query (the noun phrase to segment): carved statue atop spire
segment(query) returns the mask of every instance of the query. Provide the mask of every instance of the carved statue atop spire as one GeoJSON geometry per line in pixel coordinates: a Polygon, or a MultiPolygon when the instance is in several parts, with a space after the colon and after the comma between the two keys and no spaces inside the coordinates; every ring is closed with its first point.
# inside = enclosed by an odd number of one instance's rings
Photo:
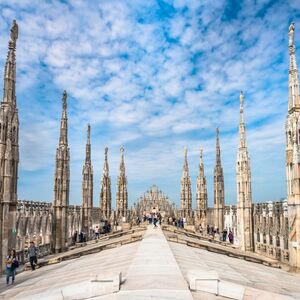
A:
{"type": "Polygon", "coordinates": [[[240,140],[240,147],[242,148],[246,147],[245,127],[244,120],[244,95],[242,91],[240,93],[240,122],[239,126],[240,140]]]}
{"type": "Polygon", "coordinates": [[[288,32],[289,40],[289,90],[288,88],[289,94],[288,108],[290,112],[294,109],[300,110],[300,105],[299,84],[299,77],[296,59],[296,48],[294,44],[294,35],[295,27],[294,23],[292,23],[289,28],[289,34],[288,32]]]}
{"type": "Polygon", "coordinates": [[[289,27],[289,34],[288,32],[289,38],[289,46],[293,46],[294,44],[294,36],[295,26],[294,22],[292,22],[289,27]]]}
{"type": "Polygon", "coordinates": [[[243,91],[240,91],[240,111],[241,115],[243,112],[244,98],[244,96],[243,91]]]}
{"type": "Polygon", "coordinates": [[[187,147],[184,147],[184,172],[185,176],[188,176],[188,170],[189,172],[188,168],[188,164],[187,155],[188,150],[187,147]]]}
{"type": "Polygon", "coordinates": [[[63,110],[66,110],[67,108],[67,94],[66,90],[64,90],[62,99],[63,105],[63,110]]]}
{"type": "Polygon", "coordinates": [[[204,147],[200,146],[200,164],[203,164],[203,148],[204,147]]]}
{"type": "Polygon", "coordinates": [[[87,129],[87,143],[90,144],[90,128],[91,130],[90,124],[88,124],[87,129]]]}
{"type": "Polygon", "coordinates": [[[62,98],[62,116],[61,120],[60,137],[60,145],[67,145],[68,143],[67,134],[68,136],[68,132],[67,115],[67,92],[64,90],[62,98]]]}
{"type": "Polygon", "coordinates": [[[16,45],[16,41],[18,37],[18,26],[15,20],[14,19],[11,29],[10,39],[8,45],[8,51],[7,56],[4,73],[4,81],[3,102],[6,102],[12,104],[10,105],[16,106],[16,86],[15,88],[16,82],[16,62],[15,55],[16,45]]]}
{"type": "Polygon", "coordinates": [[[15,19],[14,21],[13,19],[13,23],[11,28],[10,39],[12,42],[16,43],[16,42],[18,38],[18,26],[15,19]]]}

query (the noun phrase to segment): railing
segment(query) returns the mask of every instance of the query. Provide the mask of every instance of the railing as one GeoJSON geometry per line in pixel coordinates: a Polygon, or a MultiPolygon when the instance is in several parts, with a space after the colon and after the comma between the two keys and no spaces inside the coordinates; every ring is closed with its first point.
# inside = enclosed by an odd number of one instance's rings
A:
{"type": "Polygon", "coordinates": [[[288,263],[289,261],[289,253],[288,249],[283,249],[279,247],[277,247],[273,245],[269,245],[264,243],[256,242],[255,245],[255,252],[256,252],[262,255],[278,260],[284,263],[288,263]]]}

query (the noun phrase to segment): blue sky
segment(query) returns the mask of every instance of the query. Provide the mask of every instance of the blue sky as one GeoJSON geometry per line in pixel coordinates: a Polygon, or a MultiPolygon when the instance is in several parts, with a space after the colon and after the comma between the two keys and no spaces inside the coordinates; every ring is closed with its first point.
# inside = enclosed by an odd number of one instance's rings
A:
{"type": "Polygon", "coordinates": [[[58,141],[62,91],[66,89],[68,93],[69,129],[69,141],[71,152],[71,179],[70,204],[81,204],[81,180],[84,160],[87,122],[92,124],[92,159],[94,170],[94,205],[99,206],[100,180],[103,166],[104,146],[109,146],[109,159],[112,182],[113,206],[115,206],[115,187],[119,166],[119,147],[124,144],[130,205],[153,184],[157,184],[172,200],[179,204],[184,146],[187,146],[194,206],[200,144],[204,149],[205,173],[207,177],[209,204],[213,203],[213,169],[215,161],[215,128],[220,127],[220,138],[225,181],[225,203],[236,204],[235,164],[238,141],[239,91],[243,90],[245,94],[245,116],[248,147],[251,159],[253,200],[257,202],[279,199],[286,196],[284,156],[285,139],[284,124],[287,111],[288,62],[287,33],[289,24],[293,19],[296,24],[295,40],[300,58],[300,1],[200,1],[196,0],[156,1],[133,0],[129,1],[70,1],[0,0],[0,66],[2,71],[5,62],[10,25],[15,18],[19,25],[19,37],[17,47],[17,97],[20,121],[20,144],[19,199],[52,201],[55,154],[58,141]]]}

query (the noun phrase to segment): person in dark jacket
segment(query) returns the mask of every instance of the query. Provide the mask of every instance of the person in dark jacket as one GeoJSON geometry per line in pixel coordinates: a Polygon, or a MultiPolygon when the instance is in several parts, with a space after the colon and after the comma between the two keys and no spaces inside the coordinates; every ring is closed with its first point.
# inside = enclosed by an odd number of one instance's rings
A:
{"type": "Polygon", "coordinates": [[[28,249],[28,256],[30,263],[32,271],[35,270],[35,266],[37,263],[37,248],[35,246],[33,241],[30,242],[30,247],[28,249]]]}

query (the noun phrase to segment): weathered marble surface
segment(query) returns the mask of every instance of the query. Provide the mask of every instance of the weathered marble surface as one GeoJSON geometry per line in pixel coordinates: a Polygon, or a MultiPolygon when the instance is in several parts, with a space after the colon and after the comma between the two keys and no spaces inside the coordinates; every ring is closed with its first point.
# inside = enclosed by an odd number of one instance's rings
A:
{"type": "Polygon", "coordinates": [[[185,245],[169,242],[172,251],[182,271],[185,278],[191,270],[198,270],[217,273],[221,281],[233,283],[245,287],[244,299],[253,299],[252,296],[256,299],[287,299],[286,296],[289,298],[300,299],[300,276],[286,272],[280,269],[271,268],[258,263],[254,263],[234,258],[200,249],[189,247],[185,245]]]}
{"type": "MultiPolygon", "coordinates": [[[[123,283],[120,287],[120,292],[95,297],[91,299],[128,299],[132,300],[149,299],[173,299],[177,300],[194,299],[224,299],[214,294],[201,291],[189,291],[187,280],[187,272],[215,272],[221,282],[225,283],[224,292],[231,293],[233,285],[237,285],[244,290],[244,299],[300,299],[300,276],[294,275],[281,270],[207,251],[167,241],[160,228],[154,229],[149,225],[142,241],[107,250],[101,252],[62,262],[58,264],[46,266],[33,272],[28,271],[18,275],[15,287],[3,288],[3,282],[0,286],[0,299],[53,299],[58,300],[63,299],[59,291],[64,290],[70,292],[69,286],[74,288],[74,297],[69,295],[69,299],[82,299],[82,289],[90,285],[91,279],[98,274],[105,277],[122,272],[123,283]]],[[[89,299],[93,290],[89,290],[86,294],[84,299],[89,299]]],[[[236,299],[242,299],[235,291],[236,299]]],[[[107,288],[108,293],[119,289],[111,290],[107,288]]]]}
{"type": "MultiPolygon", "coordinates": [[[[139,242],[138,242],[107,250],[97,253],[85,256],[72,260],[64,261],[58,264],[46,266],[35,271],[26,271],[16,276],[16,285],[13,287],[3,288],[3,284],[0,290],[0,299],[26,299],[26,296],[33,300],[36,299],[41,299],[38,295],[41,293],[48,293],[48,299],[58,300],[63,299],[55,297],[55,291],[61,288],[78,283],[84,282],[86,279],[90,279],[92,275],[108,273],[113,274],[118,272],[122,272],[123,276],[126,276],[127,270],[135,255],[139,242]]],[[[74,290],[74,300],[76,295],[74,290]]]]}

